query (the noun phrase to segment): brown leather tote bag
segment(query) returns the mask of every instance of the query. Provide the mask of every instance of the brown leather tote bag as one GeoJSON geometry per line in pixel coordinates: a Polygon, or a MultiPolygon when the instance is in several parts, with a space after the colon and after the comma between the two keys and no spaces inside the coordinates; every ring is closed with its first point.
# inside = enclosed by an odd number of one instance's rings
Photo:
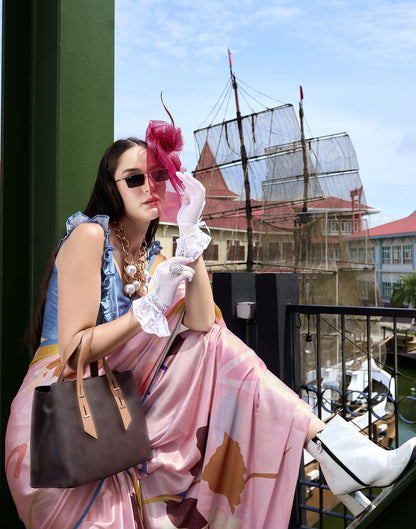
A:
{"type": "Polygon", "coordinates": [[[77,368],[77,379],[73,381],[63,381],[64,369],[72,353],[67,357],[57,382],[49,386],[39,386],[35,388],[32,410],[31,437],[30,455],[31,459],[31,488],[72,488],[96,481],[135,466],[151,458],[152,453],[140,395],[131,371],[113,373],[103,358],[105,375],[98,376],[97,365],[89,365],[93,376],[83,379],[85,360],[89,353],[94,328],[84,330],[74,352],[81,341],[80,352],[77,368]]]}

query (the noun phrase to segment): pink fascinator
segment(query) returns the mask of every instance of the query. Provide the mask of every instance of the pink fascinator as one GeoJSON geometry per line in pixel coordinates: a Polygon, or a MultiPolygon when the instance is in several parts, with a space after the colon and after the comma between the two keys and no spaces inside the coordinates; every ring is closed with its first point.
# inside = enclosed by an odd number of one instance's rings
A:
{"type": "Polygon", "coordinates": [[[184,172],[186,168],[182,167],[181,159],[183,144],[181,129],[169,123],[163,121],[151,120],[146,131],[147,155],[147,171],[150,176],[149,183],[152,194],[157,198],[159,213],[161,219],[176,223],[177,214],[181,205],[181,194],[184,190],[184,185],[176,173],[178,171],[184,172]]]}

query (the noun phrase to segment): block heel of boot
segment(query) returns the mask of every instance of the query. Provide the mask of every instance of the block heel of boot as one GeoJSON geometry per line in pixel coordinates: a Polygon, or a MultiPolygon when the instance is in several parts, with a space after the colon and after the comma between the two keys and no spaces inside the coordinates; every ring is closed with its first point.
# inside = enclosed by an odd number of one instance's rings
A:
{"type": "Polygon", "coordinates": [[[371,501],[360,491],[358,491],[345,494],[341,494],[337,496],[339,499],[346,507],[351,513],[355,518],[361,514],[365,511],[372,510],[374,507],[371,501]]]}

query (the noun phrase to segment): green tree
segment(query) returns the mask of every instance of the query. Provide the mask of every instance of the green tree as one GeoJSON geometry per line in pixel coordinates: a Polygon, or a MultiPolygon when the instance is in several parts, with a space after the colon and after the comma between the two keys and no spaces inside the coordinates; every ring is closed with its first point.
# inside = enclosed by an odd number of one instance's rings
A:
{"type": "Polygon", "coordinates": [[[416,303],[416,272],[413,272],[406,275],[399,276],[400,282],[394,285],[392,294],[390,302],[392,306],[397,307],[402,307],[403,305],[407,305],[410,307],[415,307],[416,303]]]}

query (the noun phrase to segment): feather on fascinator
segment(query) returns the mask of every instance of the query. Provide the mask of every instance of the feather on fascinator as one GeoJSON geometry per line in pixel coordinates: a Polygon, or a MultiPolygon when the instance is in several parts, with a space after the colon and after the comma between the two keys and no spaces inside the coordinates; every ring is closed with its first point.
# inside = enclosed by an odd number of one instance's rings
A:
{"type": "Polygon", "coordinates": [[[182,150],[184,145],[182,136],[181,129],[169,123],[163,121],[151,120],[146,130],[147,156],[147,171],[149,175],[161,169],[168,170],[168,179],[163,182],[157,182],[154,178],[149,178],[149,184],[152,194],[157,195],[160,199],[162,183],[165,188],[165,195],[164,200],[158,200],[158,207],[161,218],[176,223],[177,214],[181,205],[181,194],[184,190],[184,185],[176,173],[178,171],[184,172],[186,170],[182,165],[182,150]]]}

